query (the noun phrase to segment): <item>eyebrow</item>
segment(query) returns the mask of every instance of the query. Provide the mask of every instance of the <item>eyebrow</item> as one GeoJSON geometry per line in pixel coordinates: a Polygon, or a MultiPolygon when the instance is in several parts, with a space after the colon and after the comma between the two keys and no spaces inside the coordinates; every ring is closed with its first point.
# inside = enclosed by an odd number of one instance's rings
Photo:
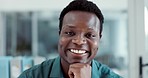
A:
{"type": "MultiPolygon", "coordinates": [[[[75,26],[71,24],[68,24],[63,27],[65,30],[65,27],[72,28],[77,28],[75,26]]],[[[94,30],[93,27],[94,26],[86,28],[89,30],[94,30]]]]}
{"type": "Polygon", "coordinates": [[[69,28],[76,28],[74,25],[70,24],[63,26],[64,29],[68,27],[69,28]]]}

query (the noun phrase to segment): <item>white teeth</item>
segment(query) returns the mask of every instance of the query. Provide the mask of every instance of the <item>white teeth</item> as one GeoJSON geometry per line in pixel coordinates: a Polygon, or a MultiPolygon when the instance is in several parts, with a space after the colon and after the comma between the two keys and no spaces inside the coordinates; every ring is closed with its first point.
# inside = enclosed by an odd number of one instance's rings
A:
{"type": "Polygon", "coordinates": [[[74,53],[78,53],[81,54],[87,52],[83,50],[78,50],[70,49],[70,51],[74,53]]]}

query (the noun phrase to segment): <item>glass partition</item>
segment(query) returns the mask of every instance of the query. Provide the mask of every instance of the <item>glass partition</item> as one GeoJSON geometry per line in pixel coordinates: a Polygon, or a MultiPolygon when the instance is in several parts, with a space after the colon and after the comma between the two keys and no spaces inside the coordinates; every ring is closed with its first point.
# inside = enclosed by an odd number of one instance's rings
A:
{"type": "MultiPolygon", "coordinates": [[[[35,10],[27,11],[16,11],[0,12],[4,18],[5,22],[4,20],[6,33],[6,56],[41,56],[50,59],[58,56],[57,46],[59,37],[58,28],[59,23],[58,22],[59,14],[61,10],[61,6],[60,9],[50,10],[45,10],[33,11],[35,10]],[[36,55],[33,54],[37,53],[36,54],[36,55]],[[35,25],[35,30],[34,28],[35,25]]],[[[127,5],[126,0],[111,0],[108,1],[104,0],[102,1],[94,0],[96,4],[100,7],[104,15],[105,19],[103,31],[103,35],[101,39],[98,54],[97,54],[95,59],[98,61],[108,65],[110,67],[117,73],[118,73],[124,77],[124,78],[128,78],[128,63],[129,65],[128,56],[128,43],[127,39],[128,35],[127,30],[127,21],[128,17],[127,13],[127,5]],[[117,6],[115,2],[120,2],[117,6]],[[122,5],[122,1],[123,1],[123,6],[120,6],[121,3],[122,5]]],[[[64,0],[65,4],[66,6],[67,4],[66,3],[70,1],[68,1],[64,0]]],[[[50,8],[54,8],[53,4],[50,8]]],[[[49,4],[50,6],[50,1],[49,4]]]]}
{"type": "Polygon", "coordinates": [[[148,47],[147,49],[148,45],[148,7],[145,6],[144,10],[145,8],[144,12],[145,10],[145,17],[144,15],[145,19],[145,32],[146,40],[145,38],[146,42],[146,51],[148,54],[148,47]]]}
{"type": "MultiPolygon", "coordinates": [[[[59,36],[58,29],[58,21],[59,11],[54,11],[50,12],[46,11],[44,11],[39,12],[20,12],[6,13],[4,14],[6,19],[6,55],[19,56],[32,56],[34,51],[33,52],[33,47],[34,43],[32,43],[32,38],[38,38],[36,43],[37,47],[35,47],[37,50],[37,56],[42,56],[48,58],[46,59],[50,59],[58,56],[58,53],[57,48],[59,36]],[[33,35],[32,32],[33,31],[32,27],[33,22],[37,21],[37,28],[36,32],[37,36],[33,35]],[[34,14],[36,19],[32,19],[33,15],[34,16],[34,14]]],[[[103,63],[108,65],[110,67],[116,72],[127,78],[128,57],[128,53],[127,48],[128,47],[127,42],[127,13],[123,11],[124,12],[114,12],[104,11],[105,21],[103,31],[103,35],[101,39],[98,53],[95,59],[103,63]]]]}

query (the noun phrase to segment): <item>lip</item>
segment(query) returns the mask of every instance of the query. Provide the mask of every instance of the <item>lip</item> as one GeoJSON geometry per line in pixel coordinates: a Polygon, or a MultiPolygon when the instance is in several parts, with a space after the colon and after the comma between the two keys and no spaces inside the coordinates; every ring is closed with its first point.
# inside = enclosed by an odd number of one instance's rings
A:
{"type": "Polygon", "coordinates": [[[90,52],[88,50],[82,49],[68,48],[70,49],[67,49],[68,54],[67,52],[68,56],[70,53],[71,57],[79,58],[85,56],[89,56],[90,52]],[[77,53],[71,52],[71,49],[78,50],[82,50],[87,52],[84,53],[77,53]]]}
{"type": "Polygon", "coordinates": [[[85,49],[81,49],[75,48],[70,48],[66,50],[70,51],[71,49],[78,50],[86,51],[86,52],[82,54],[89,53],[89,51],[85,49]]]}
{"type": "Polygon", "coordinates": [[[81,58],[88,55],[90,53],[87,52],[79,54],[81,53],[74,53],[69,50],[71,49],[66,50],[69,52],[67,54],[71,56],[69,57],[76,58],[81,58]]]}
{"type": "Polygon", "coordinates": [[[67,58],[67,59],[71,60],[68,62],[73,63],[84,63],[89,57],[91,53],[87,50],[85,49],[80,49],[76,48],[78,49],[74,48],[68,48],[65,52],[65,54],[67,58]],[[78,50],[87,51],[84,53],[77,53],[71,52],[71,49],[78,50]]]}

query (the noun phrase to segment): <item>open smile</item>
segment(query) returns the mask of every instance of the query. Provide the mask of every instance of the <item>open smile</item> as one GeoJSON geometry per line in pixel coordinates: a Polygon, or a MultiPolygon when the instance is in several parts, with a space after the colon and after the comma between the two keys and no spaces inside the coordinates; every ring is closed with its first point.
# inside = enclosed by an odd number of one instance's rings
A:
{"type": "Polygon", "coordinates": [[[73,63],[86,63],[86,61],[89,57],[90,56],[90,52],[84,49],[81,49],[72,48],[68,49],[68,52],[66,54],[67,58],[71,61],[68,62],[73,63]]]}
{"type": "Polygon", "coordinates": [[[88,53],[88,51],[80,49],[67,49],[71,52],[77,54],[83,54],[88,53]]]}

